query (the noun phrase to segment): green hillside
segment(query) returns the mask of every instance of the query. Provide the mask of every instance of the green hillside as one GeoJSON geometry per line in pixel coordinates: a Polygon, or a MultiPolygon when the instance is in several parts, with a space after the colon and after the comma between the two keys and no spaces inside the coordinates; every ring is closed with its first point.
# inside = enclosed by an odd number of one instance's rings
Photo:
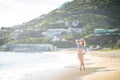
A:
{"type": "Polygon", "coordinates": [[[66,22],[70,22],[75,20],[79,20],[80,21],[80,25],[77,27],[83,27],[87,30],[101,27],[106,28],[118,28],[120,25],[119,20],[120,22],[120,10],[119,12],[120,5],[120,1],[118,0],[113,0],[115,1],[111,0],[74,0],[74,1],[63,4],[62,6],[52,11],[39,23],[33,26],[33,27],[38,28],[39,28],[39,27],[43,29],[54,28],[61,28],[65,27],[63,23],[63,26],[61,22],[61,24],[56,23],[56,25],[54,24],[48,24],[51,23],[55,23],[56,21],[63,20],[66,22]]]}
{"type": "MultiPolygon", "coordinates": [[[[107,30],[108,29],[119,29],[120,31],[120,9],[119,11],[120,5],[120,1],[118,0],[73,0],[73,1],[65,3],[58,8],[52,11],[47,14],[43,15],[28,22],[26,22],[21,25],[14,27],[10,28],[11,33],[15,31],[16,29],[20,29],[24,31],[23,33],[16,37],[19,39],[15,41],[11,36],[11,34],[8,34],[6,37],[6,43],[53,43],[51,40],[51,38],[47,38],[40,34],[43,32],[49,29],[56,29],[61,28],[68,29],[69,27],[76,28],[80,28],[84,30],[84,33],[80,34],[66,34],[63,38],[64,40],[62,41],[74,42],[74,39],[83,38],[87,39],[88,45],[94,45],[103,44],[100,46],[104,46],[104,42],[106,46],[111,46],[110,44],[114,45],[116,44],[118,39],[120,39],[119,35],[115,34],[106,36],[111,38],[105,38],[106,40],[103,39],[99,37],[98,38],[95,36],[91,36],[92,33],[93,35],[94,30],[100,28],[107,30]],[[74,24],[75,22],[79,24],[76,25],[74,24]],[[29,31],[33,29],[34,29],[34,31],[29,31]],[[113,39],[113,36],[117,36],[115,37],[113,39]],[[35,31],[35,30],[37,30],[39,31],[35,31]],[[112,39],[110,40],[107,39],[112,39]]],[[[119,31],[118,32],[119,34],[119,31]]]]}

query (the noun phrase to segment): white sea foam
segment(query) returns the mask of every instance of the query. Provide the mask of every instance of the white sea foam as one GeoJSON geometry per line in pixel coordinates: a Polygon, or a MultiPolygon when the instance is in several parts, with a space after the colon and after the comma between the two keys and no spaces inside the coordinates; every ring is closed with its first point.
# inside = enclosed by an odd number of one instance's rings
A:
{"type": "Polygon", "coordinates": [[[74,54],[63,54],[57,53],[59,54],[49,52],[43,53],[25,53],[21,52],[23,53],[18,52],[20,53],[16,52],[0,52],[0,65],[1,63],[0,67],[1,65],[0,72],[0,80],[18,80],[28,74],[32,74],[38,71],[43,71],[48,69],[52,69],[64,67],[70,65],[79,63],[78,62],[78,61],[76,57],[78,57],[74,54]]]}

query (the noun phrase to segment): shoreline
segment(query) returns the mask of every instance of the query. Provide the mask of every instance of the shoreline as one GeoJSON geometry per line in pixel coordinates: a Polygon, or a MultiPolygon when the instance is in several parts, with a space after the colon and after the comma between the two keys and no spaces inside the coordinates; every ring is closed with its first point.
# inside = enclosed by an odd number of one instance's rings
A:
{"type": "MultiPolygon", "coordinates": [[[[43,71],[44,72],[38,71],[37,73],[31,74],[25,76],[21,79],[19,80],[108,80],[106,79],[111,80],[120,80],[120,67],[119,69],[120,64],[120,60],[118,57],[117,59],[114,57],[104,56],[104,54],[101,56],[98,56],[101,54],[99,51],[95,51],[93,54],[92,52],[94,51],[90,51],[91,53],[88,52],[87,53],[85,56],[85,60],[86,70],[84,71],[80,71],[79,68],[79,64],[66,66],[67,67],[55,69],[43,71]],[[98,53],[100,53],[100,54],[98,55],[98,53]]],[[[76,52],[74,51],[56,51],[59,53],[66,54],[71,54],[76,52]]],[[[114,53],[114,51],[110,53],[110,54],[114,53]]],[[[117,52],[119,53],[118,50],[117,52]]],[[[106,54],[108,54],[107,52],[106,54]]],[[[114,55],[116,55],[115,53],[114,55]]]]}

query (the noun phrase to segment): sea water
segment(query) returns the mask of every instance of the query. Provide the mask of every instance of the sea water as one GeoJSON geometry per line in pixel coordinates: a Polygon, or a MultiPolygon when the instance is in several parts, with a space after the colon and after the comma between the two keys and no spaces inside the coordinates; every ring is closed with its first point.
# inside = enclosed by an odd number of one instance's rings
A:
{"type": "Polygon", "coordinates": [[[37,53],[33,53],[17,52],[0,52],[0,80],[18,80],[22,78],[26,75],[29,74],[34,74],[35,72],[42,71],[50,69],[55,69],[67,66],[77,64],[78,62],[76,61],[78,61],[76,57],[77,57],[76,54],[63,54],[55,52],[54,53],[50,52],[37,53]]]}

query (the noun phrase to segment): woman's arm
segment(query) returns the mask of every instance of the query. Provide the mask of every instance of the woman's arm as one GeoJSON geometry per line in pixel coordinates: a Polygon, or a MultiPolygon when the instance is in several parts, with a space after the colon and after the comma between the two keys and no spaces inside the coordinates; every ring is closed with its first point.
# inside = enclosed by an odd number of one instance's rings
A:
{"type": "Polygon", "coordinates": [[[76,44],[80,44],[78,43],[79,41],[77,39],[75,40],[76,44]]]}
{"type": "Polygon", "coordinates": [[[86,51],[86,47],[85,50],[83,54],[84,55],[85,55],[87,50],[86,51]]]}

